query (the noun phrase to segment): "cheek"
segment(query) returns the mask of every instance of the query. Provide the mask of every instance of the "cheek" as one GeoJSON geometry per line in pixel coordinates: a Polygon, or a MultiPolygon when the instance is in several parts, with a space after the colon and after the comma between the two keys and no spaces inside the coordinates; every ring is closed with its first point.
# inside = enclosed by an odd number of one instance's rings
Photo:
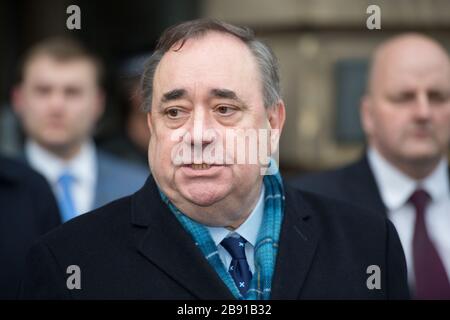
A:
{"type": "Polygon", "coordinates": [[[95,118],[98,112],[97,107],[93,98],[89,97],[73,97],[75,98],[70,98],[66,100],[66,107],[70,115],[74,117],[78,117],[82,116],[88,120],[95,118]]]}
{"type": "Polygon", "coordinates": [[[434,119],[434,123],[439,135],[444,136],[442,137],[450,141],[450,109],[435,115],[434,119]]]}
{"type": "Polygon", "coordinates": [[[402,110],[394,110],[395,107],[391,107],[387,110],[385,110],[376,115],[376,120],[374,123],[375,128],[374,129],[378,134],[394,138],[402,134],[403,130],[404,132],[409,125],[408,114],[402,110]]]}
{"type": "Polygon", "coordinates": [[[153,132],[153,136],[150,138],[149,147],[149,156],[152,162],[155,167],[162,167],[167,168],[173,166],[171,158],[171,154],[176,142],[172,141],[171,136],[165,133],[161,133],[157,130],[153,132]]]}
{"type": "Polygon", "coordinates": [[[255,181],[260,174],[260,167],[259,165],[251,164],[248,164],[244,165],[238,165],[234,166],[233,175],[234,181],[236,181],[239,186],[249,185],[253,186],[255,181]]]}
{"type": "Polygon", "coordinates": [[[47,120],[46,120],[50,115],[50,111],[46,106],[45,102],[41,101],[35,101],[32,103],[26,104],[23,111],[22,116],[23,121],[25,122],[27,126],[33,127],[37,127],[45,124],[47,120]]]}

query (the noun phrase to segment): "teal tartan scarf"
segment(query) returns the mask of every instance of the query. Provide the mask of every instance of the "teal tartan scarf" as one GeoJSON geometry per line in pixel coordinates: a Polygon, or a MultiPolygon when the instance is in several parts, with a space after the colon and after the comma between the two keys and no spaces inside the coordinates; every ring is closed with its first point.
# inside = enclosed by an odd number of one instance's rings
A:
{"type": "Polygon", "coordinates": [[[262,223],[258,235],[256,245],[254,249],[255,270],[250,287],[245,297],[242,296],[219,256],[217,248],[207,228],[185,215],[177,209],[160,190],[160,194],[163,200],[169,207],[183,226],[193,238],[196,244],[200,249],[207,260],[232,293],[236,299],[245,300],[270,300],[272,280],[278,248],[279,237],[284,210],[284,195],[281,176],[278,171],[275,175],[268,175],[264,176],[263,181],[265,187],[264,204],[264,213],[262,223]]]}

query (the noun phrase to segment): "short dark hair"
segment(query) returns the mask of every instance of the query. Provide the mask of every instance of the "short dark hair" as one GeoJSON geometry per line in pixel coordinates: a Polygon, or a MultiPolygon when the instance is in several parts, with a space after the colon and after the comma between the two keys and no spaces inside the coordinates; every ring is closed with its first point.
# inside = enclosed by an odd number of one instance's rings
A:
{"type": "Polygon", "coordinates": [[[103,75],[104,71],[103,66],[99,58],[92,53],[78,41],[69,37],[52,37],[39,42],[33,46],[25,53],[20,62],[16,77],[18,83],[23,82],[26,70],[30,62],[35,58],[39,56],[47,56],[60,62],[66,62],[80,59],[90,61],[95,69],[98,86],[101,86],[103,82],[103,75]]]}
{"type": "Polygon", "coordinates": [[[277,59],[272,51],[266,44],[255,38],[254,32],[250,28],[237,26],[214,19],[197,19],[172,26],[165,31],[160,38],[157,44],[156,49],[146,63],[144,71],[141,80],[141,87],[143,99],[143,110],[149,112],[151,108],[153,89],[154,74],[158,65],[165,53],[172,49],[174,45],[179,44],[174,50],[180,50],[184,44],[189,39],[203,37],[207,32],[215,31],[230,34],[238,38],[244,42],[250,50],[255,58],[260,70],[263,87],[264,107],[269,107],[275,105],[280,98],[280,85],[278,65],[277,59]]]}

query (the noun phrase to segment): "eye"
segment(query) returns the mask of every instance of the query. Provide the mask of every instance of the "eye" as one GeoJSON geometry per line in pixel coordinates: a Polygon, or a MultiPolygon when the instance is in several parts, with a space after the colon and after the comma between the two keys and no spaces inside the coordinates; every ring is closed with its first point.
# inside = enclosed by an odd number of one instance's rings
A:
{"type": "Polygon", "coordinates": [[[168,118],[173,119],[178,119],[182,117],[185,112],[182,110],[178,108],[168,108],[165,112],[168,118]]]}
{"type": "Polygon", "coordinates": [[[231,115],[237,111],[236,108],[230,106],[224,105],[220,105],[214,110],[221,115],[226,116],[227,116],[231,115]]]}
{"type": "Polygon", "coordinates": [[[430,102],[440,104],[438,103],[443,103],[447,102],[449,98],[449,94],[445,92],[435,91],[431,91],[428,93],[428,97],[430,101],[430,102]]]}
{"type": "Polygon", "coordinates": [[[416,97],[414,92],[406,91],[405,92],[401,92],[392,96],[391,99],[394,103],[405,103],[413,101],[416,97]]]}
{"type": "Polygon", "coordinates": [[[65,90],[65,94],[69,97],[75,97],[80,95],[82,91],[81,88],[75,87],[67,87],[65,90]]]}
{"type": "Polygon", "coordinates": [[[49,95],[52,89],[50,86],[44,85],[39,85],[34,88],[36,93],[41,96],[49,95]]]}

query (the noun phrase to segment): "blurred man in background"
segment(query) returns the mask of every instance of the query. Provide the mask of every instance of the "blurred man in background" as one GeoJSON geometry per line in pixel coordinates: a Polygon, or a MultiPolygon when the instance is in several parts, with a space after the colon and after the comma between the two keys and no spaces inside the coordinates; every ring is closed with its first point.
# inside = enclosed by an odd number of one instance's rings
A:
{"type": "Polygon", "coordinates": [[[56,202],[47,181],[41,176],[22,163],[0,157],[0,299],[14,299],[18,296],[21,279],[25,270],[25,262],[26,254],[30,246],[38,237],[54,228],[60,224],[60,218],[56,202]]]}
{"type": "Polygon", "coordinates": [[[450,299],[450,183],[447,157],[450,139],[450,64],[447,52],[433,40],[420,34],[404,34],[396,37],[382,44],[373,55],[366,96],[362,99],[361,119],[368,142],[367,152],[358,162],[337,170],[300,178],[293,182],[302,189],[312,191],[370,208],[375,212],[386,213],[397,228],[406,256],[409,273],[409,284],[417,299],[450,299]]]}
{"type": "Polygon", "coordinates": [[[25,147],[25,157],[29,164],[48,179],[54,191],[60,207],[63,222],[77,215],[86,212],[122,196],[132,193],[141,187],[149,172],[145,168],[130,164],[97,150],[92,140],[92,135],[96,124],[103,112],[105,98],[101,86],[102,69],[99,60],[74,40],[61,38],[52,38],[36,45],[26,54],[20,69],[20,80],[13,92],[13,105],[20,119],[27,137],[25,147]]]}

